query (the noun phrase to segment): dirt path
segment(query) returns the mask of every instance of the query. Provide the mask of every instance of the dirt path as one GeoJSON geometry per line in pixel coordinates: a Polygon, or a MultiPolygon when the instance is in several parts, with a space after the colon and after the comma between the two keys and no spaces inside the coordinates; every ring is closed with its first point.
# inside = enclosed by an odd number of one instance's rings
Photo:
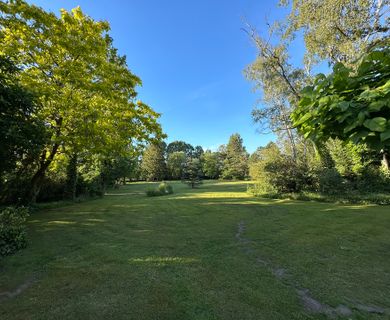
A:
{"type": "MultiPolygon", "coordinates": [[[[309,289],[296,286],[294,286],[289,283],[288,285],[294,288],[305,310],[310,313],[319,314],[324,314],[331,318],[336,318],[339,316],[350,316],[353,314],[353,310],[358,310],[363,312],[380,314],[383,315],[388,314],[385,309],[377,306],[371,306],[360,303],[352,302],[354,301],[348,299],[349,303],[349,306],[341,304],[335,307],[330,306],[319,301],[311,295],[309,289]]],[[[286,268],[275,265],[265,257],[257,255],[255,260],[257,264],[268,269],[277,279],[281,280],[291,278],[291,275],[286,268]]],[[[248,255],[254,253],[254,250],[250,247],[253,241],[245,237],[244,234],[246,229],[246,225],[244,221],[240,221],[238,224],[237,231],[235,237],[240,244],[243,252],[248,255]]]]}

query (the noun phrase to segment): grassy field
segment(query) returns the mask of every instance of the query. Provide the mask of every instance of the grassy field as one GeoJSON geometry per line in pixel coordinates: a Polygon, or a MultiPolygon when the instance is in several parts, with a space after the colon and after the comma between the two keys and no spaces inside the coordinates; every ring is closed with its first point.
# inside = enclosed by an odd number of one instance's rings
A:
{"type": "Polygon", "coordinates": [[[175,194],[163,197],[147,198],[143,192],[151,184],[141,183],[132,184],[113,191],[101,199],[55,208],[48,208],[33,214],[29,221],[29,247],[0,261],[0,319],[235,319],[390,319],[390,206],[353,206],[282,200],[266,200],[253,198],[246,193],[246,184],[234,182],[207,182],[194,191],[179,183],[174,183],[175,194]]]}

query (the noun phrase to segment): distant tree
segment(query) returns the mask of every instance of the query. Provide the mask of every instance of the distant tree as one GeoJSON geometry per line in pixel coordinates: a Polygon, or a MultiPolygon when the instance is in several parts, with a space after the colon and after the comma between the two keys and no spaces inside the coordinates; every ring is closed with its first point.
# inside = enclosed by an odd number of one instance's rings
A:
{"type": "Polygon", "coordinates": [[[183,141],[174,141],[170,143],[169,143],[166,150],[168,155],[174,152],[184,152],[187,156],[191,156],[194,149],[192,145],[187,143],[183,141]]]}
{"type": "Polygon", "coordinates": [[[206,178],[212,179],[216,179],[220,176],[221,172],[221,165],[219,159],[219,154],[216,152],[211,152],[210,150],[206,150],[203,155],[202,158],[202,164],[203,172],[206,178]]]}
{"type": "Polygon", "coordinates": [[[267,177],[268,173],[266,171],[266,166],[280,159],[282,155],[279,148],[274,142],[270,142],[264,147],[260,147],[250,156],[249,161],[249,174],[252,179],[258,181],[263,180],[261,181],[267,182],[267,177]]]}
{"type": "Polygon", "coordinates": [[[156,181],[163,180],[166,174],[166,167],[164,155],[165,152],[163,143],[154,143],[149,145],[143,153],[141,166],[144,178],[149,181],[156,181]]]}
{"type": "Polygon", "coordinates": [[[188,184],[191,188],[194,188],[203,182],[201,178],[203,174],[202,171],[200,159],[188,157],[186,163],[184,173],[184,177],[183,181],[188,184]]]}
{"type": "Polygon", "coordinates": [[[173,152],[169,154],[168,153],[167,166],[168,175],[170,179],[177,180],[181,179],[183,175],[183,171],[186,163],[186,157],[187,159],[185,152],[181,151],[177,151],[179,152],[173,152]]]}
{"type": "Polygon", "coordinates": [[[244,179],[248,173],[248,155],[243,144],[243,140],[239,134],[233,134],[230,138],[228,143],[226,147],[226,158],[224,162],[222,177],[225,179],[244,179]]]}
{"type": "Polygon", "coordinates": [[[201,158],[204,153],[204,151],[202,147],[200,146],[196,146],[194,149],[193,153],[192,151],[192,156],[195,158],[201,159],[201,158]]]}

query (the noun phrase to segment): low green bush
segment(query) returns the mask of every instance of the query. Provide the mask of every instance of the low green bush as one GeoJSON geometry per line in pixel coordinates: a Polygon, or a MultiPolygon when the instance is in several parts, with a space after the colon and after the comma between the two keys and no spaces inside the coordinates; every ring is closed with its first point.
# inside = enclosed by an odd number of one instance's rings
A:
{"type": "Polygon", "coordinates": [[[334,168],[327,168],[318,173],[319,186],[318,188],[320,192],[320,193],[328,195],[336,195],[342,193],[344,193],[345,189],[348,186],[344,185],[343,187],[343,179],[339,172],[334,168]]]}
{"type": "Polygon", "coordinates": [[[6,207],[0,211],[0,256],[4,256],[9,255],[25,247],[27,243],[26,234],[26,225],[25,227],[26,220],[29,214],[27,208],[23,207],[6,207]]]}
{"type": "Polygon", "coordinates": [[[150,188],[146,190],[146,194],[148,197],[159,196],[170,194],[174,193],[173,192],[173,187],[170,185],[164,182],[160,184],[157,189],[153,188],[150,188]]]}

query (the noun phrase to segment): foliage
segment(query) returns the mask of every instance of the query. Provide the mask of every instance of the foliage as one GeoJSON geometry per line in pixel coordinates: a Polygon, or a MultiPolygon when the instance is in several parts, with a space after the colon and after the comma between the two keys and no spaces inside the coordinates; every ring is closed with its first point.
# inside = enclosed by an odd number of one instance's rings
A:
{"type": "Polygon", "coordinates": [[[37,157],[41,151],[46,141],[46,132],[44,123],[35,116],[38,106],[34,99],[33,95],[22,86],[18,81],[17,76],[20,71],[10,59],[0,56],[0,146],[0,198],[4,200],[12,196],[8,191],[13,189],[10,184],[10,180],[14,180],[18,175],[26,175],[22,171],[23,167],[34,166],[37,157]]]}
{"type": "Polygon", "coordinates": [[[348,187],[344,184],[343,186],[343,180],[342,176],[336,168],[326,168],[320,172],[318,177],[319,181],[319,186],[318,191],[323,194],[330,195],[335,195],[340,194],[345,192],[345,188],[348,187]]]}
{"type": "Polygon", "coordinates": [[[351,179],[358,177],[364,169],[368,167],[372,161],[370,156],[368,152],[367,146],[363,144],[359,145],[356,145],[351,142],[344,143],[337,139],[330,139],[326,142],[326,146],[331,157],[333,162],[333,166],[341,176],[351,179]]]}
{"type": "Polygon", "coordinates": [[[201,146],[196,146],[194,149],[193,153],[192,151],[192,157],[197,158],[201,160],[202,160],[202,156],[204,153],[204,151],[202,147],[201,146]]]}
{"type": "Polygon", "coordinates": [[[182,178],[183,174],[184,167],[186,162],[186,153],[183,151],[174,151],[176,152],[168,153],[167,164],[167,168],[169,179],[175,180],[179,180],[182,178]]]}
{"type": "Polygon", "coordinates": [[[390,142],[390,49],[375,50],[363,57],[354,75],[349,68],[340,63],[335,65],[332,73],[328,76],[321,74],[317,76],[312,86],[309,86],[302,90],[302,97],[297,108],[293,111],[292,117],[294,124],[305,137],[317,141],[323,141],[329,138],[338,138],[344,141],[348,140],[356,143],[364,143],[370,148],[377,150],[389,148],[390,142]]]}
{"type": "Polygon", "coordinates": [[[257,125],[260,133],[265,133],[274,132],[280,137],[288,137],[293,152],[294,159],[296,155],[296,133],[291,123],[290,114],[300,97],[299,92],[306,80],[304,70],[296,67],[289,62],[288,47],[281,39],[279,43],[273,45],[268,39],[274,36],[274,29],[270,28],[269,33],[269,37],[262,37],[251,27],[247,31],[255,45],[258,53],[255,61],[249,65],[245,72],[246,77],[255,84],[255,88],[262,91],[261,108],[255,107],[252,112],[252,118],[257,125]]]}
{"type": "Polygon", "coordinates": [[[350,63],[359,58],[362,53],[383,42],[389,35],[389,4],[388,0],[372,1],[328,0],[319,1],[315,0],[282,0],[281,3],[286,4],[291,4],[291,11],[287,20],[285,28],[285,37],[292,37],[298,32],[303,32],[306,50],[306,63],[313,63],[319,60],[326,60],[334,63],[339,62],[350,63]]]}
{"type": "Polygon", "coordinates": [[[222,178],[227,179],[243,179],[247,176],[248,170],[248,165],[247,163],[248,159],[248,155],[243,144],[243,140],[239,134],[232,134],[226,147],[226,158],[224,162],[222,174],[222,178]]]}
{"type": "Polygon", "coordinates": [[[24,248],[27,244],[25,223],[27,218],[29,214],[27,208],[21,207],[7,207],[0,210],[0,256],[9,255],[20,249],[24,248]]]}
{"type": "Polygon", "coordinates": [[[191,156],[194,149],[192,145],[187,143],[183,141],[174,141],[170,143],[169,143],[166,150],[168,155],[175,152],[183,152],[187,155],[185,156],[191,156]]]}
{"type": "Polygon", "coordinates": [[[159,184],[158,188],[150,188],[146,190],[146,194],[148,197],[161,196],[171,194],[173,193],[173,187],[169,184],[164,182],[160,184],[159,184]]]}
{"type": "Polygon", "coordinates": [[[109,26],[107,22],[95,21],[83,13],[79,7],[69,12],[62,9],[60,17],[21,0],[0,3],[0,38],[2,43],[0,54],[11,57],[18,65],[23,67],[18,77],[22,85],[35,94],[41,107],[36,113],[36,117],[46,125],[50,138],[39,158],[39,168],[31,179],[29,199],[33,202],[38,193],[46,172],[53,161],[63,150],[70,148],[74,151],[108,155],[113,153],[120,154],[141,143],[162,138],[161,127],[156,121],[159,115],[144,103],[136,100],[136,86],[141,84],[141,80],[130,72],[126,64],[126,58],[119,55],[113,46],[113,42],[108,34],[109,26]]]}
{"type": "Polygon", "coordinates": [[[165,178],[166,172],[166,165],[164,156],[165,150],[163,143],[153,143],[148,146],[144,152],[142,156],[141,169],[142,167],[143,177],[148,181],[152,181],[161,180],[165,178]]]}
{"type": "Polygon", "coordinates": [[[184,171],[183,180],[186,183],[192,188],[194,188],[202,183],[202,179],[201,178],[203,174],[202,171],[202,166],[200,160],[197,158],[188,157],[186,162],[184,171]]]}
{"type": "Polygon", "coordinates": [[[212,152],[209,150],[205,150],[207,151],[203,153],[202,158],[202,169],[204,174],[206,178],[212,179],[216,179],[220,176],[221,172],[221,165],[218,152],[212,152]]]}

